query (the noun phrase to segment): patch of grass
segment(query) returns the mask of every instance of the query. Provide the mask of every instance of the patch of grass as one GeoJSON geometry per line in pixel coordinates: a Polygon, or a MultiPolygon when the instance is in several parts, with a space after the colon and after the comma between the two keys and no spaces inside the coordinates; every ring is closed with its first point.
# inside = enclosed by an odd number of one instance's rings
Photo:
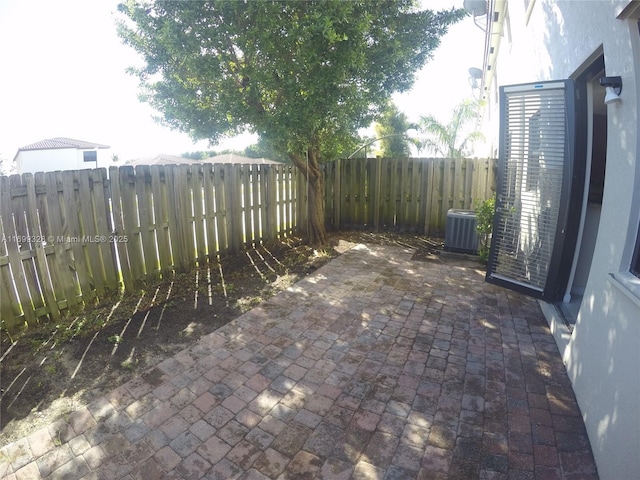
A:
{"type": "Polygon", "coordinates": [[[133,371],[135,368],[138,362],[139,361],[128,358],[120,363],[121,368],[133,371]]]}
{"type": "Polygon", "coordinates": [[[263,297],[257,296],[252,297],[244,297],[237,300],[237,306],[242,313],[244,313],[250,310],[258,305],[264,301],[263,297]]]}

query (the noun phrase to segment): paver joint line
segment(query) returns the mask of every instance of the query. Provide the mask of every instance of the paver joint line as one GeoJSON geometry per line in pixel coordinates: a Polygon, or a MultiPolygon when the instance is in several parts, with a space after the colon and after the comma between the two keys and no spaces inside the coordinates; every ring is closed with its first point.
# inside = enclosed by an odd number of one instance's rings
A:
{"type": "Polygon", "coordinates": [[[427,261],[412,261],[412,250],[394,246],[358,245],[291,287],[117,389],[70,414],[66,419],[0,449],[0,475],[9,478],[239,478],[321,479],[398,478],[598,478],[580,411],[548,326],[535,300],[486,284],[481,266],[467,259],[436,257],[427,261]]]}

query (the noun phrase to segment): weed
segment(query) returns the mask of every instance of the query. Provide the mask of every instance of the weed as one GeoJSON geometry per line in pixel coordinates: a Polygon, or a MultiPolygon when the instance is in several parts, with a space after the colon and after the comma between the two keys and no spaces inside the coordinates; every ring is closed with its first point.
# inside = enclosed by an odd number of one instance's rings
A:
{"type": "Polygon", "coordinates": [[[120,344],[123,340],[123,337],[117,334],[111,336],[106,339],[110,342],[115,344],[116,345],[120,344]]]}
{"type": "Polygon", "coordinates": [[[35,353],[36,353],[43,347],[44,343],[45,342],[41,339],[35,338],[30,338],[28,342],[29,342],[30,349],[35,353]]]}
{"type": "Polygon", "coordinates": [[[121,368],[132,371],[134,370],[137,363],[137,360],[133,360],[129,358],[125,360],[120,363],[121,368]]]}
{"type": "Polygon", "coordinates": [[[476,230],[480,242],[479,253],[480,260],[484,263],[488,262],[491,236],[495,211],[495,193],[492,197],[483,201],[476,200],[474,203],[474,207],[476,215],[476,230]]]}

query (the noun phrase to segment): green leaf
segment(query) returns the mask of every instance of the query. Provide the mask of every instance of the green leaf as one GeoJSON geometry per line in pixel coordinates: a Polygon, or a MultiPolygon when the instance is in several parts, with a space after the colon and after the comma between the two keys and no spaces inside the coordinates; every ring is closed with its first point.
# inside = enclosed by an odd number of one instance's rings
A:
{"type": "MultiPolygon", "coordinates": [[[[132,71],[140,79],[142,98],[158,111],[164,124],[189,134],[195,139],[208,139],[213,145],[223,138],[248,130],[255,132],[275,150],[288,156],[306,175],[319,176],[318,162],[348,155],[350,147],[356,144],[358,129],[369,126],[394,93],[411,89],[416,73],[428,60],[449,26],[467,15],[463,9],[441,11],[419,10],[413,0],[326,0],[292,1],[253,0],[169,1],[130,1],[118,5],[121,16],[117,30],[123,42],[133,48],[142,58],[144,65],[132,71]]],[[[310,208],[315,214],[322,209],[310,208]]]]}

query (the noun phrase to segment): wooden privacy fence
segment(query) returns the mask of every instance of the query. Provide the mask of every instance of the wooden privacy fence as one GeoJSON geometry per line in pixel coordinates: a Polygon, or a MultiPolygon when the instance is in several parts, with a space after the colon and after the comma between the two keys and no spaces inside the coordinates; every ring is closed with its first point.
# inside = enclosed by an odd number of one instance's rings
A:
{"type": "MultiPolygon", "coordinates": [[[[243,247],[288,236],[306,223],[307,202],[306,185],[297,169],[289,165],[194,164],[190,165],[143,166],[30,174],[0,177],[0,318],[3,329],[12,330],[23,323],[34,324],[38,318],[47,316],[55,320],[77,306],[90,304],[121,288],[132,290],[142,280],[158,278],[175,271],[181,272],[223,254],[237,252],[243,247]]],[[[473,200],[490,198],[494,182],[495,160],[395,159],[342,159],[324,165],[326,222],[329,230],[364,229],[376,231],[405,231],[431,235],[443,235],[448,208],[472,208],[473,200]]]]}
{"type": "Polygon", "coordinates": [[[219,255],[240,250],[243,246],[267,241],[292,234],[306,210],[305,195],[299,190],[306,185],[299,180],[297,170],[288,165],[201,164],[197,165],[139,166],[104,169],[27,174],[0,178],[0,317],[3,327],[11,331],[18,325],[35,323],[39,317],[49,316],[56,321],[63,312],[81,304],[88,304],[123,286],[130,290],[141,280],[159,277],[171,271],[184,271],[219,255]]]}
{"type": "Polygon", "coordinates": [[[491,196],[495,187],[496,160],[492,159],[420,159],[360,158],[334,161],[323,165],[325,176],[325,208],[327,229],[336,230],[366,229],[376,231],[397,231],[439,236],[444,234],[447,212],[450,208],[473,209],[473,200],[485,200],[491,196]]]}

